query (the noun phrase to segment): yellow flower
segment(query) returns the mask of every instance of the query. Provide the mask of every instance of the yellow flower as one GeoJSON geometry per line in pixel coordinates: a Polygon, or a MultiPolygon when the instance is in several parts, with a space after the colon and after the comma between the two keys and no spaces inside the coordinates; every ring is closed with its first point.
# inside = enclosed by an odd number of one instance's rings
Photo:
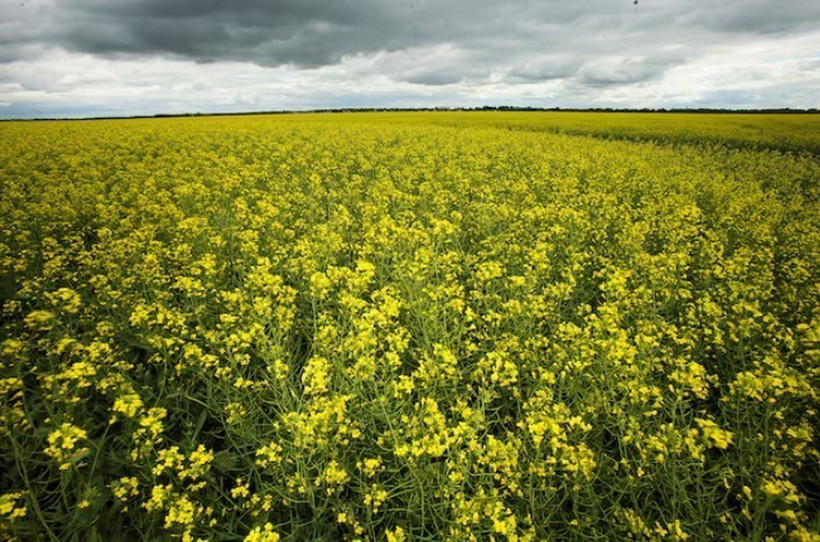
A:
{"type": "Polygon", "coordinates": [[[266,467],[270,465],[274,465],[280,463],[282,459],[281,457],[282,447],[275,442],[270,442],[269,444],[257,450],[255,454],[257,458],[256,462],[259,466],[266,467]]]}
{"type": "Polygon", "coordinates": [[[134,392],[130,392],[120,396],[114,402],[112,409],[116,412],[122,413],[129,418],[134,418],[143,408],[143,403],[139,395],[134,392]]]}
{"type": "Polygon", "coordinates": [[[54,292],[47,294],[47,298],[56,306],[67,313],[72,314],[76,314],[79,310],[82,304],[81,296],[74,290],[67,288],[60,288],[54,292]]]}
{"type": "MultiPolygon", "coordinates": [[[[9,521],[13,521],[26,515],[27,511],[25,503],[21,502],[25,495],[23,492],[13,492],[0,495],[0,518],[3,518],[9,521]]],[[[1,527],[0,532],[2,532],[1,527]]]]}
{"type": "Polygon", "coordinates": [[[716,447],[720,449],[726,449],[731,444],[733,436],[731,432],[721,429],[713,422],[709,420],[698,418],[694,418],[703,433],[703,436],[711,442],[716,447]]]}
{"type": "Polygon", "coordinates": [[[385,535],[387,542],[405,542],[406,538],[405,532],[400,526],[396,526],[394,529],[385,531],[385,535]]]}
{"type": "Polygon", "coordinates": [[[37,331],[47,331],[53,327],[55,318],[55,314],[49,311],[43,310],[36,310],[29,313],[25,318],[26,325],[31,329],[37,331]]]}
{"type": "Polygon", "coordinates": [[[379,467],[381,466],[382,462],[381,458],[377,457],[375,458],[367,458],[357,464],[360,469],[365,475],[370,476],[374,476],[379,467]]]}
{"type": "Polygon", "coordinates": [[[231,496],[235,499],[243,498],[250,495],[249,483],[243,483],[241,478],[236,480],[236,485],[231,491],[231,496]]]}
{"type": "Polygon", "coordinates": [[[327,391],[330,367],[329,362],[324,357],[314,357],[309,359],[304,368],[302,379],[305,394],[315,394],[327,391]]]}
{"type": "Polygon", "coordinates": [[[136,477],[121,477],[118,481],[112,484],[112,492],[116,498],[124,502],[130,498],[138,494],[139,483],[136,477]]]}
{"type": "Polygon", "coordinates": [[[331,460],[325,468],[321,478],[324,482],[330,485],[340,485],[345,483],[349,478],[348,474],[335,460],[331,460]]]}
{"type": "Polygon", "coordinates": [[[278,542],[280,538],[279,534],[275,532],[272,523],[266,523],[263,528],[258,526],[251,530],[248,535],[244,538],[244,542],[278,542]]]}
{"type": "Polygon", "coordinates": [[[80,459],[86,455],[88,448],[84,447],[76,447],[77,443],[87,438],[87,432],[69,423],[64,423],[56,429],[51,431],[48,436],[48,446],[45,450],[46,454],[59,463],[60,470],[64,470],[68,469],[80,459]]]}

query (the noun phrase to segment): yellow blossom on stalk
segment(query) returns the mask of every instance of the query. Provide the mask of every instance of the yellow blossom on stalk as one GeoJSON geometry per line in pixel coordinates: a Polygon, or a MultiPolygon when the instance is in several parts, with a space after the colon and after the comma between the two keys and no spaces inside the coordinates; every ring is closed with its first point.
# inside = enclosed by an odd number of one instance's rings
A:
{"type": "Polygon", "coordinates": [[[317,486],[323,482],[328,485],[328,493],[333,493],[337,489],[333,486],[338,486],[347,482],[349,478],[347,471],[338,464],[335,460],[331,460],[325,468],[320,478],[317,478],[316,483],[317,486]]]}
{"type": "Polygon", "coordinates": [[[122,414],[129,418],[134,418],[143,408],[143,403],[139,395],[133,392],[117,397],[112,407],[113,410],[122,414]]]}
{"type": "Polygon", "coordinates": [[[25,347],[25,343],[17,339],[10,338],[0,342],[0,354],[7,357],[11,357],[16,355],[20,353],[25,347]]]}
{"type": "Polygon", "coordinates": [[[88,447],[78,447],[77,443],[87,438],[87,432],[69,423],[63,423],[58,428],[51,431],[48,436],[48,446],[45,450],[45,453],[58,462],[60,470],[67,470],[80,459],[85,456],[88,451],[88,447]]]}
{"type": "Polygon", "coordinates": [[[388,492],[382,487],[377,484],[373,484],[363,498],[365,506],[370,507],[375,512],[377,512],[381,506],[388,497],[388,492]]]}
{"type": "Polygon", "coordinates": [[[12,377],[10,378],[4,378],[0,379],[0,394],[4,394],[17,391],[23,389],[23,381],[19,378],[12,377]]]}
{"type": "Polygon", "coordinates": [[[225,411],[228,416],[227,419],[228,423],[235,423],[239,421],[247,414],[247,410],[242,403],[234,401],[229,403],[225,407],[225,411]]]}
{"type": "Polygon", "coordinates": [[[37,331],[47,331],[53,327],[55,318],[55,314],[49,311],[43,310],[36,310],[29,313],[25,318],[26,325],[31,329],[37,331]]]}
{"type": "Polygon", "coordinates": [[[804,498],[797,490],[796,486],[792,482],[785,480],[766,480],[762,485],[760,489],[769,497],[782,497],[787,503],[797,504],[804,498]]]}
{"type": "Polygon", "coordinates": [[[503,276],[504,272],[503,266],[500,262],[494,261],[490,261],[478,265],[476,272],[476,278],[481,282],[485,282],[503,276]]]}
{"type": "Polygon", "coordinates": [[[257,458],[256,463],[262,467],[266,467],[280,463],[282,459],[281,457],[282,447],[275,442],[270,442],[269,444],[257,450],[255,454],[257,458]]]}
{"type": "Polygon", "coordinates": [[[214,455],[212,451],[206,449],[204,445],[199,445],[188,457],[188,468],[181,472],[182,477],[187,477],[195,480],[199,478],[209,471],[214,457],[214,455]]]}
{"type": "Polygon", "coordinates": [[[60,309],[70,314],[76,314],[82,306],[81,296],[75,291],[69,288],[61,288],[47,295],[51,302],[60,309]]]}
{"type": "Polygon", "coordinates": [[[21,502],[25,495],[23,492],[13,492],[0,495],[0,518],[10,521],[12,521],[26,516],[27,510],[25,503],[21,502]]]}
{"type": "Polygon", "coordinates": [[[327,388],[329,376],[330,366],[326,358],[320,357],[314,357],[309,360],[305,366],[302,377],[302,381],[304,385],[305,394],[313,394],[325,392],[327,388]]]}
{"type": "Polygon", "coordinates": [[[231,496],[235,499],[243,498],[249,496],[250,494],[249,484],[247,482],[243,482],[241,478],[236,480],[236,485],[231,491],[231,496]]]}
{"type": "Polygon", "coordinates": [[[244,542],[278,542],[280,538],[279,534],[274,531],[274,527],[271,523],[267,523],[262,527],[258,526],[251,530],[248,535],[244,538],[244,542]]]}
{"type": "Polygon", "coordinates": [[[136,477],[121,477],[119,480],[112,484],[112,491],[115,497],[123,502],[138,494],[139,483],[136,477]]]}
{"type": "Polygon", "coordinates": [[[669,536],[672,540],[679,540],[684,541],[690,539],[689,534],[684,531],[681,524],[680,520],[676,519],[673,523],[667,525],[669,536]]]}
{"type": "Polygon", "coordinates": [[[708,395],[708,389],[709,385],[707,379],[708,375],[705,368],[701,364],[694,362],[681,362],[677,367],[670,375],[670,380],[682,386],[700,399],[705,399],[708,395]]]}
{"type": "Polygon", "coordinates": [[[311,275],[310,280],[311,288],[317,297],[321,298],[325,297],[332,284],[332,283],[325,273],[317,272],[311,275]]]}
{"type": "Polygon", "coordinates": [[[78,386],[83,387],[90,385],[89,378],[97,374],[96,368],[90,363],[86,361],[74,362],[68,369],[67,369],[60,374],[60,378],[71,380],[75,380],[78,386]]]}
{"type": "Polygon", "coordinates": [[[171,483],[166,485],[157,485],[152,488],[150,499],[142,504],[143,508],[149,511],[160,510],[164,508],[172,493],[172,487],[171,483]]]}
{"type": "Polygon", "coordinates": [[[167,415],[166,409],[161,407],[154,407],[149,409],[145,415],[140,418],[139,423],[144,433],[147,433],[150,439],[155,439],[163,430],[163,425],[162,421],[167,415]]]}
{"type": "Polygon", "coordinates": [[[276,358],[268,367],[268,371],[273,375],[275,379],[280,381],[285,379],[289,375],[290,367],[280,358],[276,358]]]}
{"type": "Polygon", "coordinates": [[[173,471],[183,464],[185,457],[180,451],[178,446],[174,446],[168,449],[160,450],[157,454],[157,460],[152,472],[156,476],[161,475],[167,471],[173,471]]]}
{"type": "Polygon", "coordinates": [[[176,525],[188,526],[194,523],[197,510],[195,505],[190,500],[187,496],[183,495],[177,499],[173,500],[167,511],[165,519],[165,527],[170,528],[176,525]]]}
{"type": "Polygon", "coordinates": [[[407,538],[404,530],[400,526],[396,526],[396,527],[390,530],[385,531],[385,535],[387,542],[405,542],[407,538]]]}
{"type": "Polygon", "coordinates": [[[721,429],[713,422],[709,420],[698,418],[694,419],[703,433],[704,437],[710,441],[716,448],[725,449],[731,444],[733,436],[731,432],[721,429]]]}
{"type": "Polygon", "coordinates": [[[358,468],[367,476],[374,476],[382,463],[381,458],[378,457],[374,458],[367,458],[357,463],[358,468]]]}

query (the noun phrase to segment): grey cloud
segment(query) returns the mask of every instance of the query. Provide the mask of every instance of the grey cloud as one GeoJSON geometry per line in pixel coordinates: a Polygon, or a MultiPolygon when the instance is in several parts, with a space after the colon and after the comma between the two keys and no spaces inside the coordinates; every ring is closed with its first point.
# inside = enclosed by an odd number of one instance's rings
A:
{"type": "Polygon", "coordinates": [[[441,42],[451,30],[460,38],[469,38],[472,26],[463,24],[448,26],[446,19],[459,16],[458,6],[450,5],[444,11],[428,0],[394,3],[377,0],[335,0],[331,2],[320,0],[235,0],[228,2],[181,0],[128,2],[91,0],[71,0],[56,12],[54,39],[61,45],[76,51],[97,54],[163,54],[188,58],[202,62],[225,60],[249,61],[266,66],[291,64],[305,68],[337,63],[344,56],[383,50],[392,51],[441,42]]]}
{"type": "Polygon", "coordinates": [[[527,57],[550,51],[567,49],[578,55],[613,53],[612,48],[650,47],[670,41],[709,40],[704,27],[714,32],[768,32],[806,25],[807,20],[820,18],[820,3],[801,0],[777,5],[757,0],[730,5],[712,0],[694,3],[683,0],[661,2],[644,0],[637,7],[630,0],[607,0],[593,3],[574,0],[527,0],[516,2],[489,0],[455,0],[447,2],[428,0],[67,0],[52,4],[32,0],[23,7],[13,0],[3,0],[2,16],[11,22],[4,42],[41,42],[95,55],[162,55],[202,62],[226,60],[253,62],[265,66],[292,65],[309,68],[338,63],[344,56],[425,47],[448,42],[464,49],[484,51],[499,66],[521,65],[514,70],[521,78],[550,79],[550,71],[525,66],[527,57]]]}
{"type": "MultiPolygon", "coordinates": [[[[117,111],[145,104],[154,112],[166,98],[161,93],[173,88],[179,96],[174,108],[205,108],[210,91],[219,109],[247,104],[276,108],[265,101],[268,95],[282,96],[283,107],[343,104],[408,104],[477,105],[492,103],[568,105],[601,104],[620,89],[627,94],[663,82],[680,67],[703,66],[705,59],[719,59],[737,47],[754,52],[753,43],[811,35],[820,29],[820,1],[796,0],[778,3],[768,0],[640,0],[637,5],[631,0],[199,0],[24,0],[0,0],[0,80],[18,85],[0,89],[0,102],[34,112],[36,100],[100,99],[109,90],[122,93],[109,98],[117,111]],[[215,81],[230,62],[232,79],[215,81]],[[164,70],[167,65],[186,67],[185,75],[164,70]],[[244,98],[248,77],[255,81],[248,100],[244,98]],[[115,66],[133,66],[137,73],[120,73],[115,66]],[[196,95],[197,102],[183,102],[186,91],[196,95]],[[184,77],[201,75],[195,84],[184,77]],[[98,64],[111,71],[93,71],[98,64]]],[[[760,95],[745,89],[741,99],[772,100],[772,95],[794,103],[816,105],[812,93],[820,48],[801,53],[791,48],[790,87],[760,95]]],[[[754,86],[773,85],[767,59],[744,59],[742,70],[724,66],[721,83],[728,85],[741,79],[754,86]]],[[[711,103],[730,98],[692,91],[711,103]]],[[[663,95],[679,101],[683,92],[671,87],[663,95]]]]}
{"type": "Polygon", "coordinates": [[[665,71],[680,61],[674,58],[652,57],[635,58],[631,57],[606,57],[594,60],[582,66],[578,72],[580,82],[592,86],[602,86],[639,83],[660,77],[665,71]]]}
{"type": "Polygon", "coordinates": [[[514,81],[527,82],[540,82],[569,77],[578,71],[579,59],[566,56],[558,56],[532,60],[525,60],[520,64],[513,67],[508,73],[509,77],[514,81]]]}
{"type": "Polygon", "coordinates": [[[411,73],[399,79],[407,82],[416,84],[436,86],[452,84],[460,82],[464,79],[464,75],[457,71],[452,71],[445,69],[422,71],[411,73]]]}
{"type": "Polygon", "coordinates": [[[374,65],[369,68],[385,75],[395,82],[405,82],[420,85],[441,86],[464,82],[478,83],[488,80],[496,61],[491,55],[488,59],[486,52],[461,48],[451,44],[444,44],[430,47],[418,48],[382,55],[374,65]]]}
{"type": "Polygon", "coordinates": [[[719,31],[726,31],[749,34],[774,34],[802,29],[811,29],[816,28],[820,17],[820,3],[815,0],[790,0],[786,2],[776,2],[769,0],[748,0],[741,2],[727,2],[712,10],[704,10],[701,17],[708,22],[709,26],[719,31]]]}

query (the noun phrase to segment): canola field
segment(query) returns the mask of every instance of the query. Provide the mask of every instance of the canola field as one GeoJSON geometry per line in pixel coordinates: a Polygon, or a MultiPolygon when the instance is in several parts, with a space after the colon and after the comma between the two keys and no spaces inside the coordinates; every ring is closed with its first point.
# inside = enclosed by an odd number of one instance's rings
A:
{"type": "Polygon", "coordinates": [[[0,540],[132,540],[285,541],[820,540],[820,116],[630,115],[489,112],[294,115],[0,124],[0,540]]]}

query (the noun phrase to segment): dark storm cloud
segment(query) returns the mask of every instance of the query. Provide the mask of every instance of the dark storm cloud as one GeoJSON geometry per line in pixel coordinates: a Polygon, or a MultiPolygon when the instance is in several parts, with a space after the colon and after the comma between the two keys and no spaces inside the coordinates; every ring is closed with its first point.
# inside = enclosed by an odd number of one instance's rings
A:
{"type": "Polygon", "coordinates": [[[183,0],[130,2],[82,0],[74,0],[62,3],[55,17],[60,29],[54,37],[62,45],[72,50],[102,55],[119,54],[163,54],[189,58],[198,61],[234,60],[273,66],[287,63],[312,67],[336,62],[344,55],[361,51],[369,38],[360,31],[370,17],[364,4],[340,1],[335,2],[235,0],[224,2],[183,0]]]}
{"type": "MultiPolygon", "coordinates": [[[[3,16],[27,23],[10,28],[2,42],[45,42],[81,52],[102,55],[169,55],[204,62],[222,60],[248,61],[267,66],[286,64],[313,67],[336,63],[344,56],[450,43],[465,48],[497,53],[499,62],[509,58],[509,48],[522,56],[570,45],[578,55],[605,53],[623,47],[652,47],[671,39],[681,39],[702,34],[704,28],[717,32],[772,33],[808,25],[820,18],[820,2],[800,0],[783,3],[761,2],[702,2],[645,0],[637,6],[630,1],[608,0],[602,2],[529,0],[517,2],[499,2],[495,0],[459,0],[447,2],[411,0],[396,2],[381,0],[67,0],[33,6],[10,0],[3,4],[3,16]],[[37,12],[29,21],[26,11],[37,12]]],[[[530,78],[536,71],[520,68],[518,73],[530,78]]]]}
{"type": "MultiPolygon", "coordinates": [[[[0,37],[0,62],[14,57],[14,46],[36,43],[55,45],[74,51],[106,56],[129,55],[160,55],[202,62],[227,60],[251,62],[265,66],[291,65],[310,68],[337,63],[345,56],[426,47],[447,43],[468,51],[481,51],[486,59],[477,68],[507,69],[514,76],[525,80],[544,80],[571,75],[568,71],[580,69],[586,59],[603,54],[646,56],[640,51],[668,43],[710,42],[705,33],[773,33],[805,26],[820,19],[820,1],[799,0],[782,3],[754,1],[741,2],[646,0],[637,5],[630,1],[528,0],[516,2],[492,0],[459,0],[444,2],[429,0],[191,0],[66,0],[32,5],[12,0],[3,0],[2,16],[12,23],[0,26],[6,37],[0,37]],[[567,51],[575,57],[552,66],[532,61],[544,52],[567,51]]],[[[580,79],[595,85],[636,81],[649,77],[650,66],[626,62],[622,69],[607,74],[589,67],[580,79]]],[[[439,69],[426,75],[421,72],[397,74],[397,79],[438,85],[462,79],[439,69]]],[[[420,57],[419,64],[429,61],[420,57]]]]}
{"type": "Polygon", "coordinates": [[[51,17],[55,24],[50,38],[72,50],[96,54],[164,54],[185,57],[198,61],[234,60],[248,61],[267,66],[290,64],[305,67],[315,67],[338,62],[343,56],[384,50],[389,51],[447,41],[450,31],[456,31],[455,39],[468,39],[477,29],[468,24],[449,25],[446,21],[459,15],[453,5],[445,10],[426,0],[393,4],[379,0],[335,0],[331,2],[312,0],[235,0],[224,2],[184,0],[125,2],[121,1],[71,0],[60,4],[51,17]]]}

